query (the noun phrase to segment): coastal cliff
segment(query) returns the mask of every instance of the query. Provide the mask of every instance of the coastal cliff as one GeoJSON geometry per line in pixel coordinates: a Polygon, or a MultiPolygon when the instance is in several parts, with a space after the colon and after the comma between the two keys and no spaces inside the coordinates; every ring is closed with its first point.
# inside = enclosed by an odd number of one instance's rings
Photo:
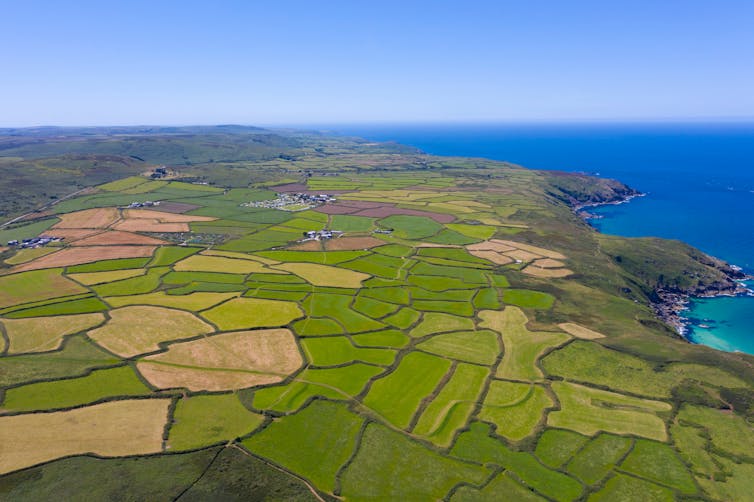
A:
{"type": "MultiPolygon", "coordinates": [[[[680,241],[650,237],[644,238],[631,238],[612,236],[597,233],[597,241],[601,252],[609,257],[628,285],[622,292],[627,296],[651,306],[658,318],[682,335],[686,332],[686,322],[681,316],[691,297],[707,297],[744,294],[750,291],[739,282],[749,278],[742,270],[680,241]]],[[[644,194],[619,181],[580,174],[557,172],[550,172],[549,181],[554,190],[550,190],[547,194],[567,204],[580,218],[587,219],[594,217],[583,209],[604,204],[619,204],[644,194]]]]}

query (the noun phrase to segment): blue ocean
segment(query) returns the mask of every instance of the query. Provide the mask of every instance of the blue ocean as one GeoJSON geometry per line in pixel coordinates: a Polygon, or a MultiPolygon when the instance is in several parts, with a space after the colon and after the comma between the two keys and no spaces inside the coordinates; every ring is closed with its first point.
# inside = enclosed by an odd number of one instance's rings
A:
{"type": "MultiPolygon", "coordinates": [[[[603,217],[591,221],[601,232],[626,236],[656,236],[683,240],[711,254],[754,273],[754,123],[724,123],[574,124],[419,125],[340,126],[328,128],[339,133],[381,141],[392,141],[415,146],[431,154],[483,157],[508,161],[531,168],[576,171],[618,179],[647,194],[626,204],[606,206],[589,210],[603,217]]],[[[754,353],[754,297],[694,299],[687,314],[690,321],[689,340],[724,350],[754,353]]]]}

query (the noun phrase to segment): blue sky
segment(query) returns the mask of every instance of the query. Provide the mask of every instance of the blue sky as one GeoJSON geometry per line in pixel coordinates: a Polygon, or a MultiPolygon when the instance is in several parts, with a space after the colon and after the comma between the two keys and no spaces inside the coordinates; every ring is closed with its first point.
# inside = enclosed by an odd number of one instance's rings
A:
{"type": "Polygon", "coordinates": [[[382,122],[466,122],[470,121],[754,118],[754,0],[520,1],[271,1],[27,1],[5,2],[0,17],[0,126],[138,124],[288,124],[382,122]]]}

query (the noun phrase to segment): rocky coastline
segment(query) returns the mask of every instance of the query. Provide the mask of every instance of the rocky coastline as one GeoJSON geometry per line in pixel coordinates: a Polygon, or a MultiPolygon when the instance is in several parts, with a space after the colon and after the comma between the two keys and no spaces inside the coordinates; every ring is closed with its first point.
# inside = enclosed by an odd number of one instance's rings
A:
{"type": "MultiPolygon", "coordinates": [[[[683,315],[688,309],[688,305],[692,298],[707,298],[727,296],[754,295],[754,291],[745,286],[742,281],[754,279],[754,277],[745,273],[741,268],[708,256],[707,265],[721,272],[722,279],[706,283],[701,283],[692,288],[654,287],[651,306],[659,320],[671,327],[675,332],[688,341],[687,335],[691,321],[683,315]]],[[[575,214],[588,223],[590,219],[598,219],[603,216],[588,212],[588,208],[606,205],[616,205],[626,203],[635,198],[647,195],[616,180],[607,180],[599,178],[592,178],[598,182],[598,189],[588,195],[568,193],[568,202],[575,214]]]]}

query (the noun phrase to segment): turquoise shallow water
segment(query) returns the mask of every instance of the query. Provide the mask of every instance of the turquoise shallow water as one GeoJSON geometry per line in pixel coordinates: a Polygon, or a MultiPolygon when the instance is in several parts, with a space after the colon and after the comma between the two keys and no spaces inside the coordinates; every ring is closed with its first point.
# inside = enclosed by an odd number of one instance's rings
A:
{"type": "MultiPolygon", "coordinates": [[[[604,218],[591,221],[601,232],[627,236],[655,236],[679,239],[754,273],[754,124],[536,124],[330,126],[320,128],[381,141],[393,141],[418,147],[429,153],[443,155],[477,156],[513,162],[532,168],[577,171],[618,179],[648,194],[629,203],[590,209],[604,218]]],[[[754,354],[754,297],[723,298],[692,300],[688,314],[690,325],[689,339],[724,350],[739,350],[754,354]]]]}

